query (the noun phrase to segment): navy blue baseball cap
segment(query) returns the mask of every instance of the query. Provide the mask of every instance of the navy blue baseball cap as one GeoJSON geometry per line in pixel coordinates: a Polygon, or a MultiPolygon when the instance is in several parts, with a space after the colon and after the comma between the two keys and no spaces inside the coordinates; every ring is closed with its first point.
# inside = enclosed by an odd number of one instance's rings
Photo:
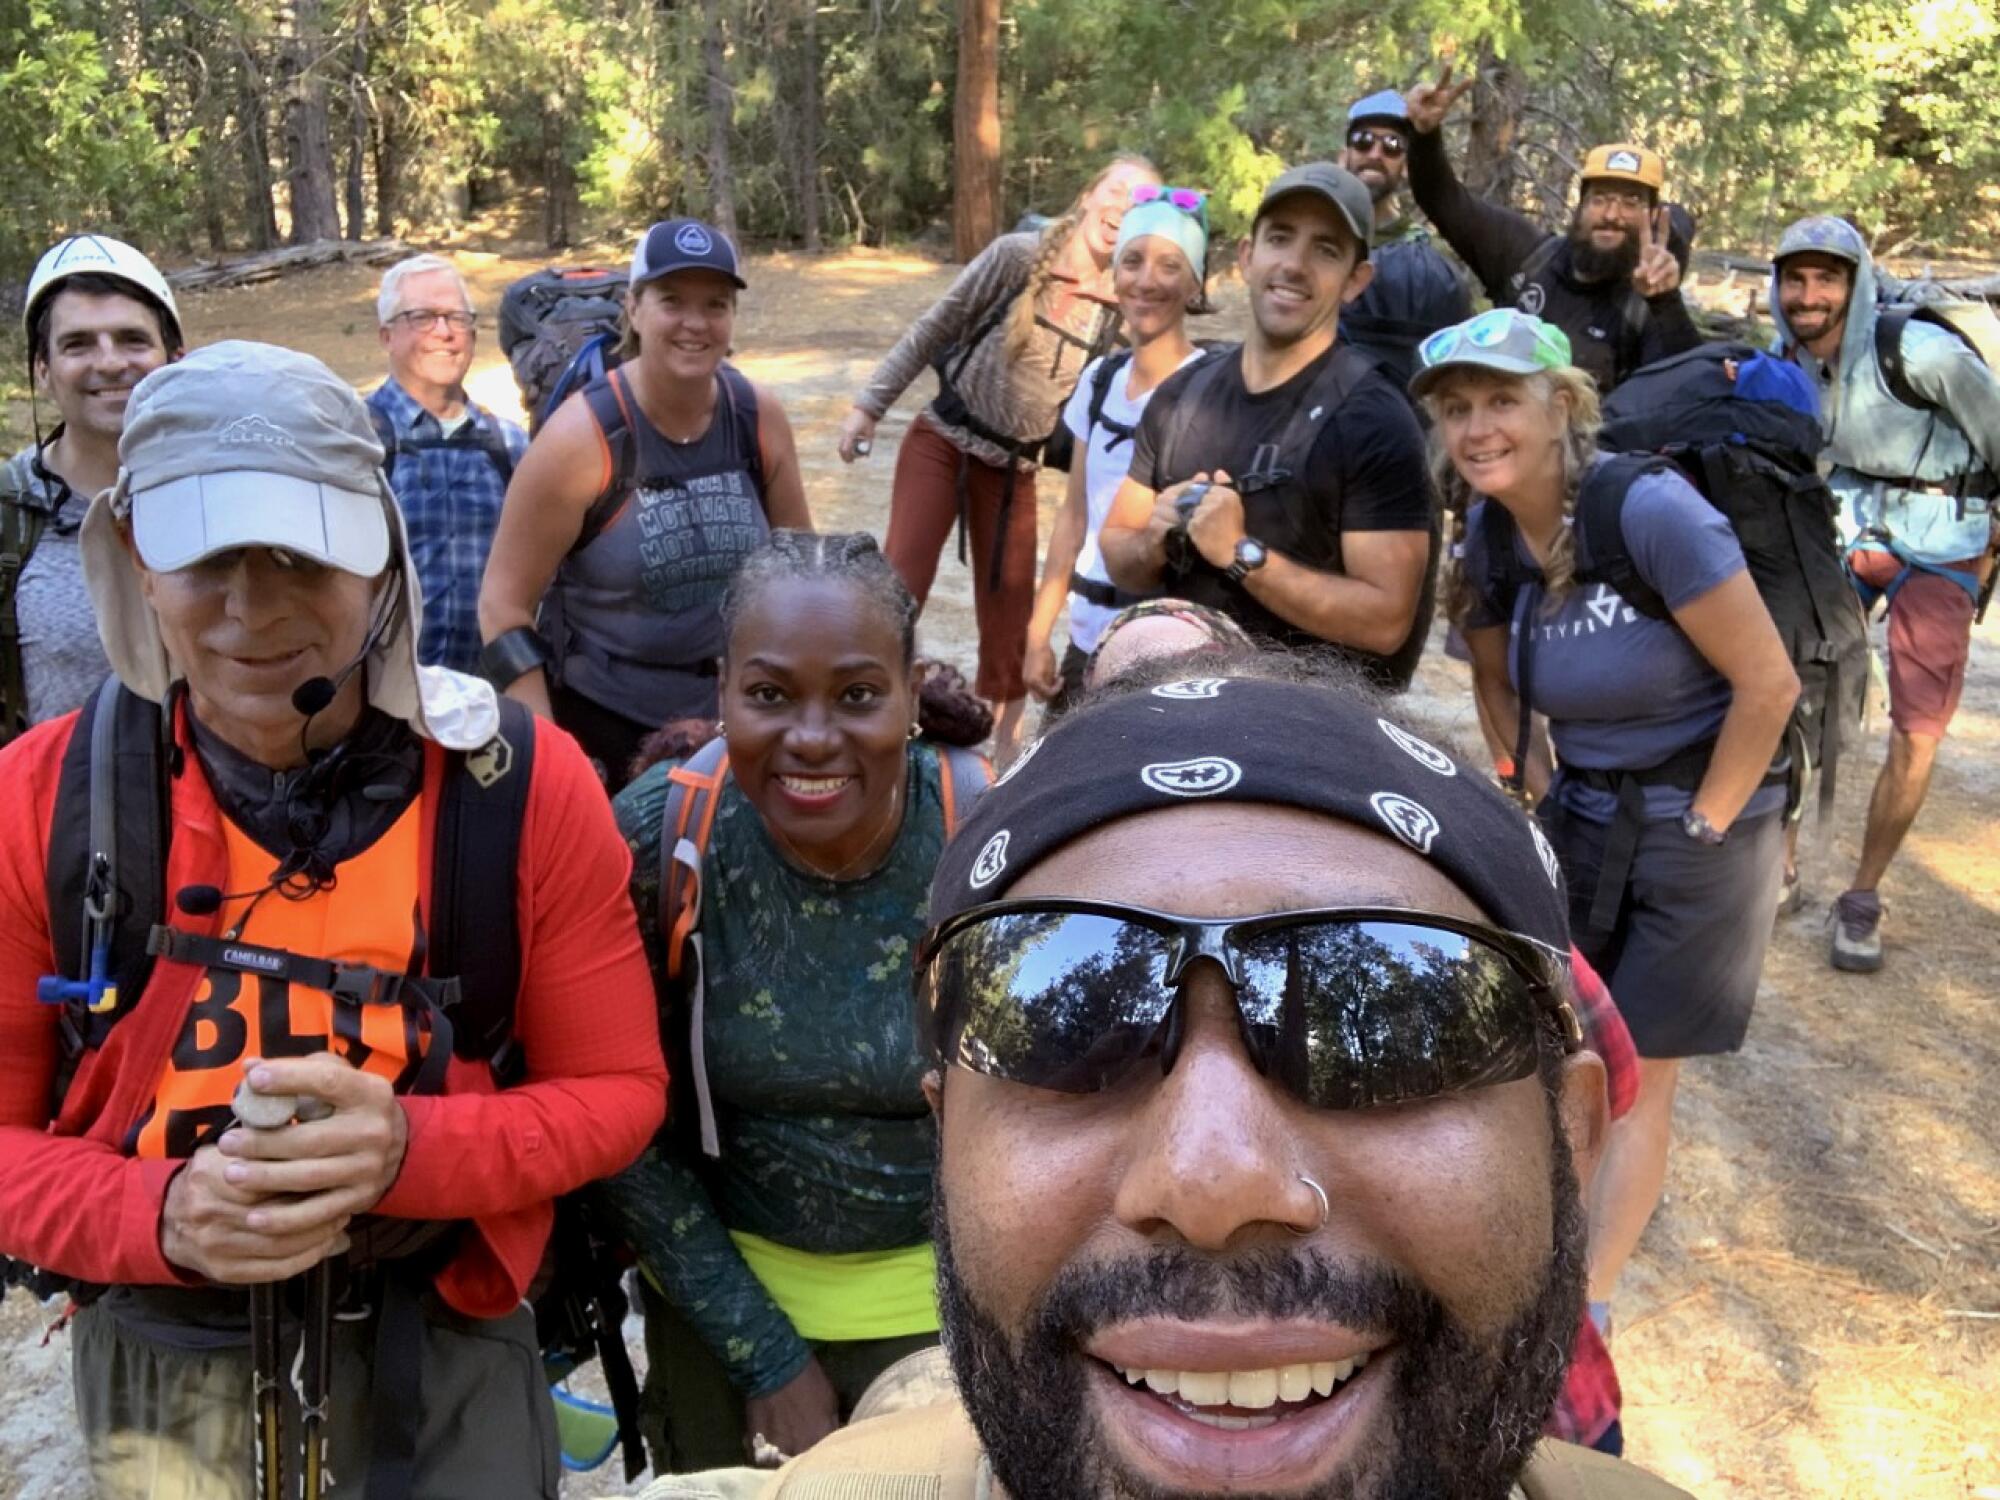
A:
{"type": "Polygon", "coordinates": [[[736,248],[726,235],[697,219],[681,218],[655,223],[638,241],[629,278],[631,288],[675,272],[698,269],[713,271],[729,278],[740,290],[748,287],[741,275],[736,248]]]}

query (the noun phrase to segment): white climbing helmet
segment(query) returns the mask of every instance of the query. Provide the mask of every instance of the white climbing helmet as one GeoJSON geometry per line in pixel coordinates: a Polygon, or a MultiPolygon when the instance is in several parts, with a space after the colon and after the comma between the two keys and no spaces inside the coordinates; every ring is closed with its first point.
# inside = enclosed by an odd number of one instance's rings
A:
{"type": "Polygon", "coordinates": [[[146,255],[125,242],[104,235],[80,234],[61,240],[43,255],[29,281],[23,313],[23,333],[32,341],[34,319],[39,306],[67,280],[78,275],[92,273],[119,278],[163,306],[178,333],[181,320],[171,289],[164,276],[146,255]]]}

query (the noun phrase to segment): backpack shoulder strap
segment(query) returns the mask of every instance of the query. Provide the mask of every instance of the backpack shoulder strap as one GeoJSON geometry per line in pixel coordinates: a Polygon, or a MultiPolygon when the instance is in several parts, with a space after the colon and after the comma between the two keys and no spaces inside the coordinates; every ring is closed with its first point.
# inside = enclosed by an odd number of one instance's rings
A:
{"type": "Polygon", "coordinates": [[[719,367],[722,396],[727,403],[737,437],[737,442],[759,496],[763,496],[765,480],[761,450],[759,401],[755,386],[744,374],[727,361],[719,367]]]}
{"type": "Polygon", "coordinates": [[[428,969],[433,974],[458,977],[460,997],[453,1016],[453,1052],[463,1060],[490,1062],[503,1086],[518,1069],[513,1027],[524,958],[518,921],[517,885],[524,825],[534,770],[536,730],[533,714],[513,699],[500,697],[500,728],[494,739],[477,751],[455,754],[446,772],[434,829],[428,969]]]}
{"type": "Polygon", "coordinates": [[[1237,490],[1245,495],[1303,473],[1326,418],[1344,401],[1358,382],[1375,367],[1375,361],[1352,344],[1336,343],[1331,358],[1309,385],[1296,398],[1276,441],[1259,445],[1245,473],[1238,476],[1237,490]]]}
{"type": "Polygon", "coordinates": [[[22,504],[22,494],[15,486],[14,466],[10,464],[0,474],[0,744],[26,727],[26,698],[18,616],[15,604],[18,581],[41,535],[47,517],[41,510],[22,504]]]}
{"type": "Polygon", "coordinates": [[[617,514],[637,464],[637,437],[630,409],[631,398],[619,371],[615,368],[583,388],[584,400],[611,458],[611,481],[587,510],[571,553],[581,551],[595,540],[617,514]]]}
{"type": "Polygon", "coordinates": [[[1505,624],[1511,624],[1518,595],[1528,576],[1528,570],[1519,557],[1515,541],[1516,531],[1511,515],[1498,502],[1488,499],[1483,503],[1480,516],[1480,533],[1484,556],[1484,568],[1481,576],[1473,581],[1484,603],[1505,624]]]}
{"type": "Polygon", "coordinates": [[[727,741],[717,736],[668,773],[669,787],[663,810],[660,840],[660,906],[657,923],[665,948],[668,980],[677,981],[683,973],[688,943],[699,923],[701,867],[712,833],[722,786],[729,773],[727,741]]]}
{"type": "Polygon", "coordinates": [[[1672,617],[1662,596],[1641,577],[1627,547],[1622,528],[1622,511],[1632,483],[1649,472],[1676,472],[1670,461],[1651,455],[1615,455],[1599,461],[1585,479],[1577,499],[1575,524],[1587,564],[1576,573],[1580,580],[1606,583],[1639,613],[1661,621],[1672,617]]]}
{"type": "Polygon", "coordinates": [[[170,829],[167,765],[171,715],[123,686],[112,677],[82,707],[60,767],[45,873],[47,908],[59,979],[82,983],[94,978],[100,942],[106,984],[95,1007],[78,1001],[65,1002],[56,1103],[82,1051],[101,1046],[111,1028],[137,1004],[153,969],[147,937],[164,916],[167,849],[170,829]]]}
{"type": "Polygon", "coordinates": [[[382,468],[386,474],[391,470],[397,457],[402,450],[393,423],[388,415],[372,399],[364,403],[377,439],[383,450],[382,468]]]}
{"type": "Polygon", "coordinates": [[[1087,413],[1086,436],[1101,425],[1113,433],[1114,442],[1129,440],[1135,430],[1125,424],[1112,421],[1105,416],[1105,408],[1114,383],[1129,365],[1132,358],[1132,350],[1122,349],[1103,354],[1093,374],[1087,413]]]}
{"type": "Polygon", "coordinates": [[[979,796],[984,793],[994,780],[994,769],[988,758],[969,748],[939,744],[936,748],[940,765],[940,790],[945,838],[948,842],[979,796]]]}
{"type": "Polygon", "coordinates": [[[1230,344],[1207,352],[1191,366],[1186,367],[1187,381],[1176,395],[1156,458],[1157,467],[1164,472],[1174,472],[1178,451],[1198,409],[1205,401],[1209,389],[1229,361],[1240,354],[1240,345],[1230,344]]]}
{"type": "Polygon", "coordinates": [[[1534,280],[1550,267],[1565,242],[1562,235],[1551,235],[1535,247],[1527,256],[1509,279],[1509,288],[1512,295],[1516,297],[1534,280]]]}
{"type": "Polygon", "coordinates": [[[1910,385],[1902,349],[1902,337],[1916,310],[1911,306],[1895,306],[1878,309],[1873,331],[1876,360],[1888,390],[1901,405],[1921,411],[1931,410],[1933,405],[1910,385]]]}

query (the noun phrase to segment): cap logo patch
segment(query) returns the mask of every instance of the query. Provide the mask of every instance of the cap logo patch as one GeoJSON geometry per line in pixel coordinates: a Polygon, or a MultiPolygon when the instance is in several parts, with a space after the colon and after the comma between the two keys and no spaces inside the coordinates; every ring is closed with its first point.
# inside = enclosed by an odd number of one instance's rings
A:
{"type": "Polygon", "coordinates": [[[1560,862],[1553,848],[1543,833],[1537,821],[1531,816],[1528,820],[1528,827],[1544,869],[1552,887],[1560,888],[1561,880],[1560,862]]]}
{"type": "Polygon", "coordinates": [[[1188,798],[1214,796],[1229,791],[1242,780],[1242,769],[1235,761],[1219,756],[1205,756],[1174,762],[1150,764],[1141,769],[1141,781],[1150,788],[1166,795],[1188,798]]]}
{"type": "Polygon", "coordinates": [[[1044,741],[1038,738],[1028,744],[1017,758],[997,778],[992,785],[997,788],[1007,783],[1024,768],[1040,749],[1044,741]]]}
{"type": "Polygon", "coordinates": [[[1151,690],[1153,696],[1171,700],[1186,701],[1216,699],[1227,679],[1211,678],[1197,678],[1184,680],[1160,685],[1151,690]]]}
{"type": "Polygon", "coordinates": [[[714,249],[712,237],[701,225],[691,223],[683,226],[676,234],[674,243],[682,252],[692,255],[707,255],[714,249]]]}
{"type": "Polygon", "coordinates": [[[1521,311],[1539,317],[1545,305],[1545,290],[1540,283],[1531,283],[1523,288],[1517,300],[1517,305],[1521,311]]]}
{"type": "Polygon", "coordinates": [[[221,428],[217,436],[217,443],[227,445],[254,445],[296,447],[294,439],[263,416],[253,413],[234,419],[221,428]]]}
{"type": "Polygon", "coordinates": [[[1370,805],[1397,838],[1421,854],[1428,855],[1434,840],[1441,827],[1435,815],[1422,805],[1397,793],[1382,791],[1370,797],[1370,805]]]}
{"type": "Polygon", "coordinates": [[[969,879],[969,886],[974,890],[982,889],[991,884],[1003,873],[1007,864],[1006,853],[1010,838],[1010,831],[1003,829],[992,836],[980,851],[974,863],[969,879]]]}
{"type": "Polygon", "coordinates": [[[1442,776],[1454,776],[1457,772],[1456,764],[1450,757],[1433,745],[1384,719],[1377,718],[1377,724],[1390,740],[1428,770],[1442,776]]]}
{"type": "Polygon", "coordinates": [[[1610,154],[1607,160],[1607,169],[1616,171],[1637,172],[1641,170],[1641,161],[1636,153],[1629,151],[1618,151],[1610,154]]]}

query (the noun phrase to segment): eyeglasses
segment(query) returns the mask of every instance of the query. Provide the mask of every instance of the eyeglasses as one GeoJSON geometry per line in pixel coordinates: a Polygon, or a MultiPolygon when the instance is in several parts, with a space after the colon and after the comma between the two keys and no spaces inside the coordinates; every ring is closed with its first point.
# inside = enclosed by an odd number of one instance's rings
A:
{"type": "Polygon", "coordinates": [[[1618,188],[1592,184],[1583,194],[1585,200],[1616,207],[1629,212],[1651,207],[1652,196],[1647,190],[1640,188],[1618,188]]]}
{"type": "Polygon", "coordinates": [[[1131,194],[1131,204],[1135,207],[1150,202],[1164,200],[1183,212],[1206,219],[1205,210],[1207,195],[1205,191],[1191,188],[1145,183],[1133,187],[1131,194]]]}
{"type": "Polygon", "coordinates": [[[1357,128],[1350,131],[1347,137],[1347,144],[1350,149],[1363,153],[1379,148],[1384,156],[1392,160],[1403,157],[1407,150],[1407,142],[1401,134],[1391,130],[1378,130],[1366,128],[1357,128]]]}
{"type": "Polygon", "coordinates": [[[1418,347],[1419,360],[1427,370],[1455,357],[1477,363],[1481,352],[1524,360],[1539,369],[1557,369],[1572,363],[1572,349],[1566,334],[1541,319],[1512,308],[1495,308],[1428,336],[1418,347]]]}
{"type": "Polygon", "coordinates": [[[1158,1059],[1163,1074],[1175,1064],[1185,1025],[1179,991],[1190,961],[1204,956],[1220,964],[1234,987],[1242,1036],[1258,1070],[1316,1108],[1358,1109],[1426,1098],[1525,1078],[1537,1068],[1541,1034],[1552,1020],[1567,1052],[1582,1047],[1581,1026],[1567,996],[1567,958],[1522,935],[1443,915],[1392,908],[1328,908],[1223,920],[1198,920],[1113,903],[1050,899],[994,902],[959,913],[924,936],[917,959],[918,1032],[931,1057],[999,1079],[1066,1093],[1086,1094],[1112,1087],[1142,1060],[1158,1059]]]}
{"type": "Polygon", "coordinates": [[[462,333],[474,330],[478,321],[476,313],[464,310],[411,309],[393,315],[390,320],[412,330],[429,329],[441,321],[452,331],[462,333]]]}

